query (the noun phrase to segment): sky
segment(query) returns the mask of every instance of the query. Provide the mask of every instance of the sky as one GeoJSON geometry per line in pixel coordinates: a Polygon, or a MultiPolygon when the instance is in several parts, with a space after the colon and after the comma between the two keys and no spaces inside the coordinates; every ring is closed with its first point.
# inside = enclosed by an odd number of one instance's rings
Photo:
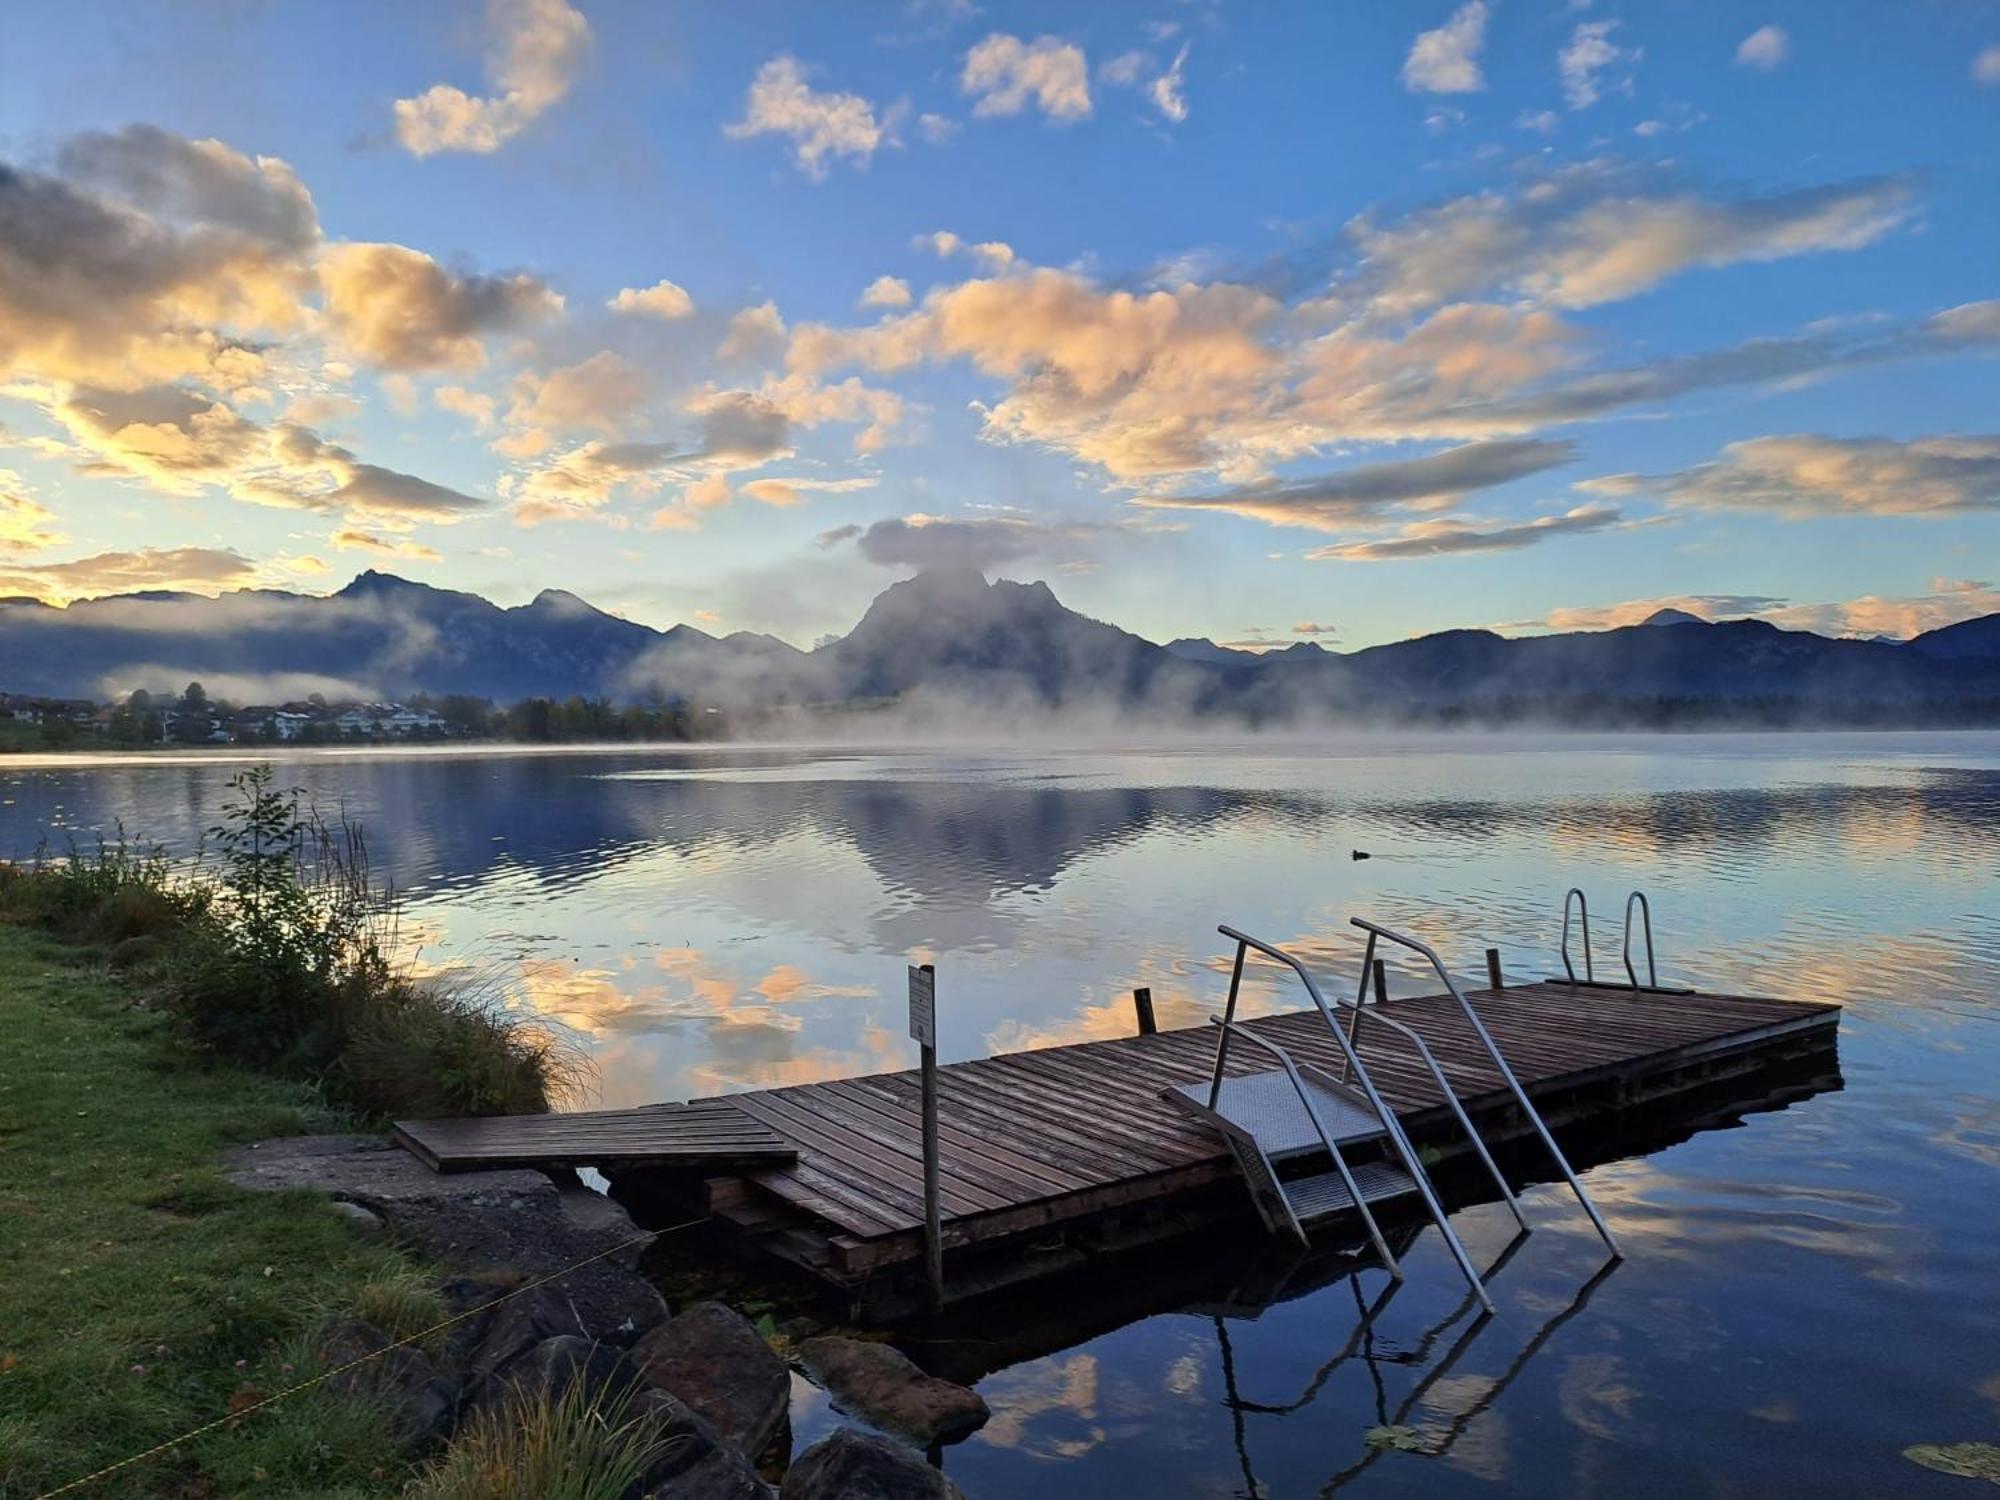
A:
{"type": "Polygon", "coordinates": [[[60,602],[139,589],[332,591],[368,567],[516,605],[553,586],[650,625],[773,632],[804,646],[849,628],[883,586],[928,565],[1049,581],[1066,604],[1152,637],[1350,649],[1445,628],[1600,629],[1670,606],[1834,633],[1903,635],[2000,609],[2000,5],[1996,0],[1359,3],[809,4],[450,0],[432,4],[80,3],[12,6],[0,57],[0,592],[60,602]]]}

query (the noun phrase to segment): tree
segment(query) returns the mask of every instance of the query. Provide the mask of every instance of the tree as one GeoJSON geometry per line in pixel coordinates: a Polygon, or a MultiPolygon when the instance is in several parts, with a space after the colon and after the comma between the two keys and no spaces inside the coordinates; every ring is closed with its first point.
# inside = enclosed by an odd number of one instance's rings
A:
{"type": "Polygon", "coordinates": [[[201,684],[196,681],[188,684],[181,697],[175,727],[175,737],[185,743],[206,743],[211,731],[212,723],[207,696],[201,684]]]}

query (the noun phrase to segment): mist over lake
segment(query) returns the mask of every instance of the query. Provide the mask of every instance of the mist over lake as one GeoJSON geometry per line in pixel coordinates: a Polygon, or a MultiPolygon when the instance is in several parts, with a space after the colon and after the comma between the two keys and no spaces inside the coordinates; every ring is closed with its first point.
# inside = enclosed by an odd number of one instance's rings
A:
{"type": "MultiPolygon", "coordinates": [[[[2000,734],[1653,736],[1418,736],[1055,749],[723,748],[550,753],[378,752],[279,755],[277,779],[364,823],[375,868],[405,892],[404,932],[425,964],[469,966],[586,1037],[598,1071],[595,1103],[618,1107],[911,1066],[901,979],[906,962],[936,963],[940,1052],[948,1060],[1132,1032],[1131,989],[1150,986],[1163,1027],[1194,1026],[1219,1007],[1228,976],[1222,920],[1300,953],[1333,992],[1357,981],[1356,914],[1417,932],[1469,978],[1495,945],[1510,980],[1556,973],[1561,891],[1589,892],[1600,977],[1618,972],[1618,914],[1629,889],[1650,893],[1663,983],[1842,1003],[1840,1088],[1591,1169],[1585,1178],[1631,1255],[1540,1340],[1589,1283],[1602,1257],[1575,1205],[1544,1186],[1526,1195],[1538,1233],[1491,1283],[1501,1310],[1399,1419],[1397,1409],[1469,1327],[1450,1319],[1463,1291],[1430,1231],[1405,1256],[1411,1279],[1358,1354],[1312,1390],[1382,1275],[1335,1280],[1250,1322],[1161,1306],[1109,1330],[1079,1318],[1076,1340],[990,1372],[979,1383],[996,1419],[944,1462],[973,1494],[1239,1493],[1310,1494],[1368,1456],[1359,1434],[1386,1422],[1448,1443],[1438,1463],[1368,1464],[1343,1481],[1359,1493],[1934,1493],[1965,1485],[1896,1458],[1911,1443],[1964,1441],[1995,1429],[2000,1316],[1991,1293],[2000,1145],[2000,1041],[1991,976],[2000,965],[2000,734]]],[[[0,856],[125,832],[192,857],[243,760],[161,756],[27,760],[0,768],[0,856]]],[[[1512,1222],[1492,1204],[1453,1215],[1482,1263],[1506,1244],[1512,1222]]],[[[1249,979],[1247,1010],[1294,1008],[1303,998],[1263,973],[1249,979]]],[[[835,1420],[816,1392],[794,1414],[804,1444],[835,1420]]],[[[1392,992],[1436,987],[1392,965],[1392,992]]]]}

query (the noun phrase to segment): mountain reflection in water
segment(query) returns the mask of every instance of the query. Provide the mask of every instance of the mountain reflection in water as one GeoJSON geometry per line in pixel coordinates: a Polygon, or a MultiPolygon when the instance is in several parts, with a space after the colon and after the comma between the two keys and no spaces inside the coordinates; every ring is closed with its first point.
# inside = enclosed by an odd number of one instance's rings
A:
{"type": "MultiPolygon", "coordinates": [[[[2000,736],[1823,736],[1410,740],[1074,753],[745,750],[288,756],[278,775],[366,822],[376,864],[403,888],[422,963],[473,968],[589,1039],[605,1104],[621,1105],[909,1066],[902,965],[937,963],[940,1046],[947,1059],[1130,1032],[1132,987],[1149,985],[1163,1026],[1198,1024],[1223,993],[1221,920],[1294,948],[1334,984],[1351,986],[1360,951],[1346,918],[1361,913],[1419,933],[1471,975],[1491,944],[1513,978],[1550,973],[1560,891],[1581,884],[1596,905],[1600,968],[1615,968],[1618,904],[1634,886],[1652,895],[1662,982],[1841,1001],[1840,1088],[1635,1153],[1617,1141],[1586,1178],[1632,1257],[1606,1280],[1587,1224],[1561,1194],[1531,1187],[1523,1201],[1536,1230],[1495,1280],[1499,1316],[1472,1330],[1460,1283],[1433,1232],[1414,1237],[1405,1288],[1363,1324],[1382,1273],[1348,1267],[1218,1334],[1213,1291],[1162,1304],[1147,1293],[1244,1269],[1254,1231],[1128,1272],[1134,1302],[1066,1293],[1016,1319],[1052,1330],[1042,1344],[969,1364],[996,1415],[943,1460],[971,1496],[1410,1494],[1956,1494],[1966,1482],[1904,1461],[1909,1444],[1993,1441],[2000,1419],[2000,1300],[1992,1296],[2000,1162],[2000,736]]],[[[230,766],[163,758],[0,766],[0,855],[123,826],[186,854],[218,815],[230,766]]],[[[1506,1212],[1473,1205],[1454,1219],[1482,1265],[1507,1247],[1506,1212]]],[[[1246,1011],[1298,1004],[1272,970],[1246,975],[1246,1011]]],[[[807,1394],[795,1414],[801,1443],[836,1417],[807,1394]]],[[[1430,988],[1412,969],[1391,969],[1392,989],[1430,988]]]]}

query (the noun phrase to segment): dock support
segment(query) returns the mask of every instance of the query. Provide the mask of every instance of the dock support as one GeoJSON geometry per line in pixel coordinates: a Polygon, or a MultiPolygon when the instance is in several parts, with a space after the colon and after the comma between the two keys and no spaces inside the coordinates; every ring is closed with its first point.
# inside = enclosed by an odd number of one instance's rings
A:
{"type": "Polygon", "coordinates": [[[930,964],[909,967],[909,1033],[920,1045],[924,1244],[930,1310],[942,1310],[945,1290],[942,1256],[938,1108],[938,1072],[935,1041],[935,967],[930,964]]]}
{"type": "Polygon", "coordinates": [[[1377,958],[1372,961],[1372,975],[1375,998],[1378,1004],[1387,1001],[1386,976],[1386,965],[1384,960],[1377,958]]]}
{"type": "Polygon", "coordinates": [[[1156,1034],[1157,1027],[1150,988],[1142,985],[1134,990],[1133,999],[1136,1016],[1137,1034],[1147,1036],[1156,1034]]]}
{"type": "Polygon", "coordinates": [[[1489,987],[1495,991],[1504,988],[1499,950],[1493,946],[1485,949],[1489,987]]]}

